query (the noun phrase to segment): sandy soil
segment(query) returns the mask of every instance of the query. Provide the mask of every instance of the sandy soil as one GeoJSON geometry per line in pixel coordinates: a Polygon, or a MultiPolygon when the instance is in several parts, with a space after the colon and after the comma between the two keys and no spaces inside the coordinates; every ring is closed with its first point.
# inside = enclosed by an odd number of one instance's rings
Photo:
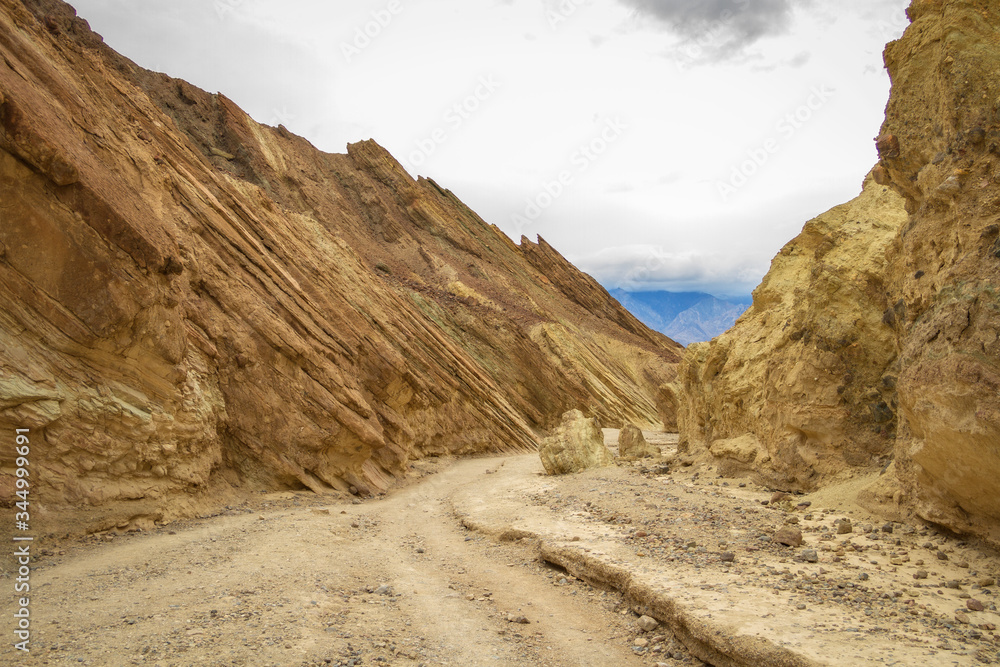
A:
{"type": "MultiPolygon", "coordinates": [[[[206,519],[164,526],[148,533],[108,534],[59,545],[51,543],[33,573],[33,650],[26,661],[4,645],[0,663],[28,665],[671,665],[710,663],[720,665],[964,665],[997,664],[997,555],[924,527],[878,522],[849,501],[865,480],[820,494],[770,502],[773,494],[744,480],[718,479],[710,469],[646,460],[564,477],[545,477],[536,455],[456,461],[432,460],[419,464],[415,482],[384,497],[350,503],[303,493],[271,494],[206,519]],[[775,531],[785,525],[801,529],[805,544],[791,548],[773,542],[775,531]],[[654,616],[660,625],[644,632],[639,614],[654,616]],[[851,520],[851,532],[838,532],[845,517],[851,520]]],[[[661,434],[645,434],[669,454],[675,441],[661,434]]],[[[9,619],[11,600],[5,596],[2,616],[9,619]]],[[[613,450],[617,432],[606,433],[613,450]]]]}

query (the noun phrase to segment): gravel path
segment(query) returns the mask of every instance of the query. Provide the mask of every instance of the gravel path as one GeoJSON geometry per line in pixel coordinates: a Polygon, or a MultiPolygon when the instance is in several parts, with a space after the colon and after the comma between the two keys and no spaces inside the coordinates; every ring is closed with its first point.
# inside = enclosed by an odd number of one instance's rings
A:
{"type": "MultiPolygon", "coordinates": [[[[746,480],[720,479],[709,469],[648,460],[562,477],[545,477],[536,455],[417,463],[413,482],[379,499],[333,500],[305,492],[269,494],[210,518],[162,526],[151,532],[101,535],[63,544],[39,544],[43,556],[32,574],[33,650],[27,661],[5,645],[0,663],[16,665],[490,665],[573,666],[786,665],[998,665],[998,555],[927,527],[878,522],[850,501],[864,479],[812,496],[780,498],[746,480]],[[793,547],[776,542],[778,529],[800,533],[803,543],[793,547]]],[[[647,432],[647,437],[669,453],[676,440],[647,432]]],[[[3,617],[12,612],[10,599],[3,599],[3,617]]],[[[616,431],[606,433],[614,450],[616,431]]]]}

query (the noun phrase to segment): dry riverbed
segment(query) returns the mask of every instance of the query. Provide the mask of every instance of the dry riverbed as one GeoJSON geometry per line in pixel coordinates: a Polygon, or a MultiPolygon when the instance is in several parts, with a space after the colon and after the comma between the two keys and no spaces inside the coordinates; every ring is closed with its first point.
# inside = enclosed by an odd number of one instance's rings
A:
{"type": "MultiPolygon", "coordinates": [[[[424,477],[381,498],[362,501],[334,500],[303,492],[270,494],[210,518],[162,526],[148,533],[108,534],[62,544],[39,545],[46,553],[32,574],[34,631],[28,660],[4,646],[0,663],[32,665],[552,665],[771,665],[996,665],[1000,562],[995,554],[929,528],[874,520],[851,502],[854,487],[772,501],[772,492],[744,480],[718,478],[711,469],[643,461],[562,477],[545,477],[536,455],[482,459],[421,462],[414,471],[424,477]],[[800,530],[804,543],[794,548],[774,541],[777,529],[800,530]]],[[[675,444],[671,436],[645,434],[668,453],[675,444]]]]}

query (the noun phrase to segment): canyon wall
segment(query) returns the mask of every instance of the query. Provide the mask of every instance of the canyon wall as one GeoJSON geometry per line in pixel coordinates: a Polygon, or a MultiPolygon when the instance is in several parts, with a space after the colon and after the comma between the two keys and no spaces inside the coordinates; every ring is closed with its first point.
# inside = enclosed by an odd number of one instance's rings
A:
{"type": "Polygon", "coordinates": [[[901,39],[888,45],[884,57],[893,84],[885,120],[876,141],[880,157],[859,198],[809,222],[800,236],[784,247],[756,292],[752,308],[723,337],[688,349],[674,393],[683,440],[694,453],[710,456],[728,470],[750,472],[779,489],[808,490],[862,470],[885,469],[885,476],[868,492],[869,501],[890,512],[914,512],[926,520],[1000,544],[1000,160],[1000,8],[990,2],[970,0],[916,0],[907,11],[912,23],[901,39]]]}
{"type": "MultiPolygon", "coordinates": [[[[296,488],[369,494],[387,488],[417,456],[526,450],[570,408],[609,422],[657,423],[656,390],[674,376],[681,346],[647,329],[543,240],[516,244],[432,180],[413,178],[373,140],[352,144],[346,154],[325,154],[286,130],[259,125],[225,97],[141,68],[113,52],[68,5],[52,0],[0,0],[0,434],[30,428],[33,515],[51,531],[139,527],[213,506],[250,491],[296,488]]],[[[0,452],[0,493],[9,501],[13,484],[12,447],[0,452]]]]}

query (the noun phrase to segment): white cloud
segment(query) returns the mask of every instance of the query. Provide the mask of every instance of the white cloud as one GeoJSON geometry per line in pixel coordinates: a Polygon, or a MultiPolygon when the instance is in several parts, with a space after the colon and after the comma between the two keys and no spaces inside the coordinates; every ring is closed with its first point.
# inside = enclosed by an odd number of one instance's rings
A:
{"type": "Polygon", "coordinates": [[[889,85],[880,60],[883,44],[903,32],[907,0],[846,0],[838,5],[788,0],[588,0],[553,25],[548,13],[568,4],[546,0],[519,0],[472,3],[455,0],[402,0],[391,20],[369,29],[371,40],[349,63],[341,48],[388,8],[390,0],[364,0],[356,3],[261,0],[76,0],[76,6],[110,45],[141,64],[227,95],[263,123],[281,122],[325,151],[344,151],[346,143],[374,137],[403,163],[440,127],[448,134],[413,170],[450,188],[483,217],[510,233],[538,234],[602,279],[618,279],[634,265],[637,255],[608,249],[624,247],[667,248],[676,268],[655,272],[656,285],[689,290],[757,283],[774,254],[811,217],[856,195],[862,178],[876,160],[872,140],[881,123],[889,85]],[[783,140],[734,195],[723,201],[717,187],[772,137],[783,140]],[[526,228],[518,230],[510,220],[567,169],[573,179],[526,228]],[[582,170],[573,157],[598,136],[608,118],[620,118],[629,126],[582,170]],[[457,125],[448,121],[449,109],[473,93],[484,75],[503,84],[457,125]],[[778,125],[806,103],[817,85],[837,91],[789,136],[778,125]],[[715,35],[694,67],[677,53],[706,35],[715,35]],[[723,10],[746,5],[743,12],[720,25],[723,10]]]}

